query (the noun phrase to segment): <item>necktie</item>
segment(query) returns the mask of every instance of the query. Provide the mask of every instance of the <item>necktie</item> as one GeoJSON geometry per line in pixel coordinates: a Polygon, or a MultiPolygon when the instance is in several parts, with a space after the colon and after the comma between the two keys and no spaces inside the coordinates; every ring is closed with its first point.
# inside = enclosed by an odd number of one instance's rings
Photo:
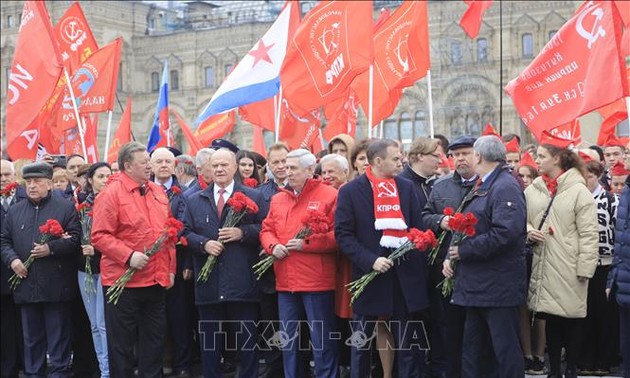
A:
{"type": "Polygon", "coordinates": [[[6,212],[7,210],[8,212],[9,205],[9,201],[8,197],[2,197],[2,206],[6,212]]]}
{"type": "Polygon", "coordinates": [[[220,188],[218,192],[219,196],[218,200],[217,201],[217,213],[219,217],[220,219],[225,205],[225,200],[223,194],[225,193],[225,189],[220,188]]]}

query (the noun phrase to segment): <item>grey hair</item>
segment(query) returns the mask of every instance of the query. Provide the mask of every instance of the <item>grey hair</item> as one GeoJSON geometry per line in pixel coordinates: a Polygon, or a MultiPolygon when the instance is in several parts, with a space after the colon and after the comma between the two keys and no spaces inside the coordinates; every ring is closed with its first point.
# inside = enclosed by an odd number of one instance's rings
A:
{"type": "Polygon", "coordinates": [[[156,156],[161,153],[164,153],[171,158],[174,162],[175,158],[175,157],[172,151],[171,152],[168,148],[162,147],[159,148],[156,148],[151,154],[151,159],[152,163],[153,161],[158,158],[156,156]]]}
{"type": "Polygon", "coordinates": [[[14,163],[8,160],[2,159],[2,161],[7,163],[10,169],[12,174],[14,174],[16,173],[14,164],[12,164],[14,163]]]}
{"type": "Polygon", "coordinates": [[[197,175],[197,172],[194,159],[189,155],[184,154],[179,156],[175,157],[176,165],[175,171],[194,177],[197,175]]]}
{"type": "Polygon", "coordinates": [[[210,157],[217,151],[211,148],[201,148],[197,153],[195,159],[195,163],[197,167],[203,166],[210,158],[210,157]]]}
{"type": "Polygon", "coordinates": [[[121,171],[125,171],[125,162],[132,162],[133,158],[133,154],[137,152],[142,152],[146,151],[146,146],[136,141],[132,141],[121,146],[119,152],[117,162],[121,171]]]}
{"type": "Polygon", "coordinates": [[[301,168],[310,168],[316,166],[316,158],[309,150],[303,149],[297,149],[292,151],[287,154],[287,158],[297,158],[299,164],[301,168]]]}
{"type": "Polygon", "coordinates": [[[347,174],[349,171],[349,164],[346,158],[338,154],[330,154],[323,156],[320,160],[320,165],[322,165],[330,161],[335,161],[339,168],[340,168],[347,174]]]}
{"type": "Polygon", "coordinates": [[[496,162],[505,161],[506,157],[506,149],[504,144],[501,139],[492,135],[488,135],[479,137],[475,142],[473,146],[474,151],[478,153],[485,161],[490,162],[496,162]]]}

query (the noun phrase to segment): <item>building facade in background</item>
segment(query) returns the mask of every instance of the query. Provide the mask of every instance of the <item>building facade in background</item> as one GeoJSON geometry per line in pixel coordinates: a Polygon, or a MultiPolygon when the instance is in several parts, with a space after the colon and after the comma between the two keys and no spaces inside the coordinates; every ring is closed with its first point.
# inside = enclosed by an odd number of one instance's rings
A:
{"type": "MultiPolygon", "coordinates": [[[[133,133],[138,141],[145,142],[154,118],[163,62],[168,61],[170,73],[169,106],[180,114],[190,123],[198,116],[229,71],[266,31],[281,10],[284,1],[247,1],[243,2],[213,1],[198,2],[81,1],[81,5],[100,47],[121,35],[124,41],[117,93],[121,106],[116,107],[113,118],[114,127],[118,124],[126,98],[131,95],[133,103],[133,133]]],[[[435,132],[451,137],[466,134],[479,135],[485,124],[490,122],[499,130],[502,103],[502,133],[517,133],[529,141],[530,136],[517,115],[510,99],[501,89],[527,66],[553,34],[569,19],[581,2],[577,1],[523,1],[495,2],[486,13],[478,38],[471,40],[466,37],[458,22],[466,7],[463,1],[430,1],[428,5],[433,105],[435,132]]],[[[407,144],[416,136],[429,136],[429,111],[427,78],[406,89],[394,114],[383,122],[384,136],[403,140],[407,144]]],[[[0,6],[0,52],[3,84],[1,90],[3,130],[5,126],[6,81],[12,59],[23,5],[23,1],[3,1],[0,6]]],[[[251,124],[239,120],[232,133],[226,137],[246,149],[252,144],[251,124]]],[[[582,118],[583,138],[589,142],[595,141],[600,119],[592,115],[582,118]]],[[[47,1],[49,12],[55,23],[73,2],[69,1],[47,1]]],[[[374,1],[375,19],[382,8],[396,8],[401,1],[374,1]]],[[[360,111],[357,137],[367,137],[367,119],[360,111]]],[[[103,113],[100,120],[99,140],[103,146],[107,117],[103,113]]],[[[300,1],[303,14],[315,5],[315,1],[300,1]]],[[[171,124],[178,140],[183,139],[172,115],[171,124]]],[[[266,135],[268,143],[273,135],[266,135]]]]}

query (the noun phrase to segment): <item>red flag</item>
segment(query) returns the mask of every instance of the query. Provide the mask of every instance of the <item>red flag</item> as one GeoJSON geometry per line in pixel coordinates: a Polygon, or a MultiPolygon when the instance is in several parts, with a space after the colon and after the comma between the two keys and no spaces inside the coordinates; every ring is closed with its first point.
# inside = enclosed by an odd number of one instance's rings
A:
{"type": "Polygon", "coordinates": [[[107,160],[110,164],[117,160],[118,156],[118,152],[121,146],[131,141],[131,118],[132,114],[131,107],[132,105],[130,96],[128,97],[125,109],[113,139],[109,148],[107,160]]]}
{"type": "Polygon", "coordinates": [[[289,46],[280,73],[284,96],[289,99],[295,112],[300,116],[306,115],[309,111],[342,96],[356,75],[368,69],[373,57],[372,30],[371,24],[364,21],[372,19],[372,1],[322,1],[305,16],[289,46]]]}
{"type": "Polygon", "coordinates": [[[576,120],[554,128],[550,130],[544,130],[539,140],[539,144],[551,144],[559,147],[566,148],[573,146],[577,146],[582,143],[581,129],[579,120],[576,120]]]}
{"type": "Polygon", "coordinates": [[[283,98],[282,101],[280,121],[280,126],[279,139],[287,144],[291,149],[302,148],[308,148],[319,135],[320,123],[319,114],[319,110],[314,110],[303,117],[298,116],[293,110],[287,99],[283,98]]]}
{"type": "Polygon", "coordinates": [[[180,128],[189,146],[188,154],[194,156],[196,155],[199,150],[203,148],[203,146],[195,136],[192,132],[189,127],[186,123],[181,117],[176,110],[172,109],[173,114],[174,114],[180,128]]]}
{"type": "Polygon", "coordinates": [[[64,152],[66,155],[77,154],[83,155],[83,151],[79,131],[77,127],[74,127],[64,131],[64,152]]]}
{"type": "Polygon", "coordinates": [[[492,5],[492,1],[465,0],[464,2],[467,4],[468,8],[460,20],[460,25],[470,39],[476,38],[479,32],[484,14],[487,9],[492,5]]]}
{"type": "Polygon", "coordinates": [[[75,1],[68,9],[60,19],[55,27],[55,32],[64,64],[69,68],[69,72],[74,73],[85,60],[91,55],[98,50],[98,45],[94,37],[79,3],[75,1]]]}
{"type": "Polygon", "coordinates": [[[82,116],[85,124],[85,133],[84,137],[87,155],[86,158],[88,163],[95,163],[99,161],[99,157],[97,139],[98,118],[98,114],[91,115],[93,116],[88,115],[82,116]]]}
{"type": "Polygon", "coordinates": [[[529,66],[506,86],[505,90],[511,97],[522,120],[539,140],[543,132],[572,121],[580,116],[614,101],[628,94],[628,84],[625,78],[625,67],[619,52],[621,24],[610,2],[589,2],[584,4],[568,22],[558,31],[529,66]]]}
{"type": "Polygon", "coordinates": [[[493,135],[497,136],[497,137],[501,138],[501,136],[500,135],[492,125],[492,124],[489,123],[485,125],[485,126],[482,133],[482,136],[493,135]]]}
{"type": "Polygon", "coordinates": [[[274,102],[278,102],[276,97],[272,97],[264,100],[249,104],[239,107],[239,114],[242,120],[244,120],[252,124],[273,132],[275,132],[275,126],[274,111],[275,107],[274,102]]]}
{"type": "Polygon", "coordinates": [[[626,0],[614,0],[614,4],[618,11],[623,23],[626,27],[630,27],[630,2],[626,0]]]}
{"type": "Polygon", "coordinates": [[[253,126],[252,125],[253,131],[253,142],[252,151],[256,152],[263,156],[266,156],[266,150],[264,140],[263,130],[261,127],[253,126]]]}
{"type": "MultiPolygon", "coordinates": [[[[73,92],[81,114],[109,111],[113,108],[120,61],[122,38],[119,37],[111,43],[95,52],[81,65],[71,79],[73,92]]],[[[66,89],[61,111],[57,121],[62,129],[66,129],[76,125],[75,114],[70,93],[66,89]]]]}
{"type": "Polygon", "coordinates": [[[209,146],[213,140],[224,137],[224,136],[232,131],[235,121],[235,111],[231,111],[227,113],[222,113],[212,116],[201,124],[199,126],[194,132],[194,136],[198,139],[202,146],[209,146]]]}
{"type": "Polygon", "coordinates": [[[37,152],[37,143],[39,139],[39,131],[33,123],[44,105],[52,93],[62,72],[62,63],[48,13],[44,2],[38,1],[25,1],[22,13],[22,18],[19,30],[8,84],[6,114],[7,136],[7,149],[10,157],[15,160],[20,158],[35,159],[37,152]]]}
{"type": "Polygon", "coordinates": [[[599,132],[597,141],[597,145],[601,146],[605,146],[607,141],[610,136],[616,136],[617,132],[616,129],[619,123],[627,119],[628,119],[628,112],[625,110],[620,110],[610,115],[603,120],[599,132]]]}
{"type": "Polygon", "coordinates": [[[348,90],[347,95],[326,105],[324,112],[328,122],[324,130],[323,137],[330,141],[335,135],[342,134],[347,134],[353,137],[355,137],[358,107],[358,101],[353,90],[349,87],[348,90]]]}

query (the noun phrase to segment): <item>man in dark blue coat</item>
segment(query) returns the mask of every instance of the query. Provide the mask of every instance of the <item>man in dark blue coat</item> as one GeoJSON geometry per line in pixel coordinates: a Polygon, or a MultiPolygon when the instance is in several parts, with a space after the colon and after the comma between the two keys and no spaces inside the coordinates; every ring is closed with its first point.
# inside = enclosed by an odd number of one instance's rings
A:
{"type": "MultiPolygon", "coordinates": [[[[626,185],[620,199],[617,212],[617,218],[615,230],[615,241],[614,258],[611,270],[609,274],[606,291],[608,296],[613,295],[619,306],[621,351],[624,368],[624,377],[630,377],[630,176],[626,180],[626,185]]],[[[624,162],[626,169],[630,169],[630,155],[627,150],[630,146],[629,144],[626,148],[626,153],[624,162]]]]}
{"type": "Polygon", "coordinates": [[[401,241],[395,233],[412,227],[421,228],[421,210],[416,192],[411,182],[395,176],[402,170],[402,155],[395,140],[377,140],[368,147],[367,154],[370,165],[365,174],[341,187],[335,217],[335,235],[339,249],[352,261],[352,279],[356,280],[363,275],[375,271],[380,273],[366,288],[353,304],[353,341],[364,341],[354,343],[352,348],[351,375],[356,378],[369,376],[371,366],[370,339],[374,333],[375,321],[383,315],[392,320],[390,325],[395,341],[399,376],[404,377],[421,377],[424,373],[424,351],[427,347],[421,312],[428,308],[427,287],[427,262],[424,253],[411,252],[402,262],[394,264],[387,257],[401,241]],[[368,339],[359,340],[357,336],[367,335],[368,339]],[[383,200],[391,203],[382,205],[383,200]]]}
{"type": "Polygon", "coordinates": [[[224,348],[225,332],[236,332],[236,348],[239,359],[241,377],[257,377],[258,363],[255,346],[257,337],[256,322],[258,318],[260,295],[252,267],[257,262],[260,249],[259,236],[262,221],[267,211],[266,204],[258,191],[236,184],[234,178],[237,168],[235,154],[227,149],[221,149],[212,156],[210,162],[213,174],[213,184],[204,190],[194,194],[186,199],[185,234],[193,254],[193,265],[196,282],[195,301],[199,311],[200,329],[202,344],[202,360],[204,377],[221,377],[220,364],[221,353],[224,348]],[[242,192],[259,206],[259,211],[255,214],[247,215],[234,227],[223,227],[229,210],[227,200],[237,192],[242,192]],[[206,281],[198,279],[199,273],[209,256],[216,258],[216,262],[206,281]]]}
{"type": "Polygon", "coordinates": [[[526,290],[525,244],[526,236],[526,207],[524,195],[518,183],[505,164],[505,146],[497,136],[482,136],[475,142],[473,161],[476,173],[480,178],[468,202],[464,204],[463,211],[473,213],[479,222],[475,226],[476,234],[449,248],[449,259],[444,266],[444,276],[453,277],[450,261],[458,260],[452,302],[466,308],[466,319],[464,331],[464,346],[462,364],[462,377],[484,377],[484,367],[488,366],[498,377],[524,377],[524,362],[519,340],[519,306],[524,303],[526,290]],[[494,355],[494,361],[488,365],[488,356],[494,355]]]}
{"type": "Polygon", "coordinates": [[[78,291],[75,260],[79,252],[81,228],[76,210],[71,202],[51,195],[52,167],[45,163],[35,163],[24,166],[22,176],[25,180],[28,199],[11,206],[3,223],[0,241],[2,262],[21,278],[21,282],[17,287],[14,293],[15,302],[21,306],[24,341],[25,375],[30,376],[44,376],[46,372],[46,354],[50,356],[49,375],[57,377],[68,377],[70,372],[72,326],[71,321],[70,301],[75,298],[78,291]],[[53,238],[42,244],[39,227],[51,219],[57,220],[69,237],[53,238]],[[23,265],[30,254],[36,259],[28,269],[23,265]]]}

